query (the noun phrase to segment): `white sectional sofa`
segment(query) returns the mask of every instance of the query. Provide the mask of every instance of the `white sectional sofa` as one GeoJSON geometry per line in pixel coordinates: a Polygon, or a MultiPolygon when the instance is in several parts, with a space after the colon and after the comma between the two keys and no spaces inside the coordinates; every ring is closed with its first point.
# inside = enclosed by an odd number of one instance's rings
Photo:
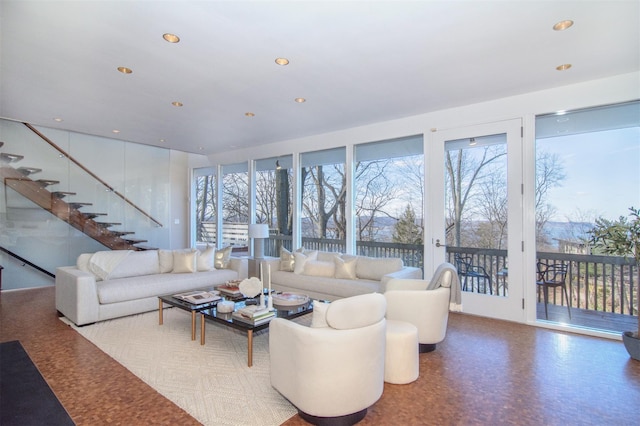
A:
{"type": "Polygon", "coordinates": [[[57,267],[55,280],[56,304],[57,311],[79,326],[118,317],[154,310],[158,308],[157,296],[210,287],[232,280],[247,278],[247,259],[230,257],[231,249],[215,251],[212,247],[202,251],[188,249],[184,250],[110,251],[79,255],[76,266],[57,267]]]}
{"type": "Polygon", "coordinates": [[[331,252],[304,250],[299,250],[292,253],[282,248],[280,258],[267,258],[263,264],[263,272],[271,281],[272,290],[305,294],[315,299],[332,301],[337,299],[370,293],[385,293],[386,285],[391,279],[402,278],[421,279],[423,274],[421,269],[414,267],[405,267],[401,258],[378,258],[350,255],[331,252]]]}

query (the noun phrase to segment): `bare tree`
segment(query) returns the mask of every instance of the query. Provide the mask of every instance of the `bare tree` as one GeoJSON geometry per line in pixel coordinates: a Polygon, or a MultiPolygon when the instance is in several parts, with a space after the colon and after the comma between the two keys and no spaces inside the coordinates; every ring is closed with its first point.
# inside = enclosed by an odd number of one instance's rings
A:
{"type": "Polygon", "coordinates": [[[248,194],[248,174],[244,172],[242,173],[233,173],[225,174],[223,178],[223,192],[222,196],[223,208],[223,220],[226,222],[245,223],[249,223],[248,194]]]}
{"type": "Polygon", "coordinates": [[[536,154],[536,173],[535,204],[536,226],[536,242],[537,246],[546,246],[549,242],[545,230],[546,225],[556,212],[556,208],[548,202],[549,191],[553,188],[561,185],[566,176],[563,167],[557,154],[544,151],[538,150],[536,154]]]}
{"type": "Polygon", "coordinates": [[[474,149],[475,153],[477,149],[482,149],[479,155],[472,155],[469,149],[463,149],[446,151],[445,164],[446,170],[448,205],[447,230],[453,229],[452,244],[456,246],[461,246],[463,214],[476,205],[470,204],[472,200],[478,193],[476,185],[487,177],[490,165],[506,155],[506,148],[502,145],[492,145],[474,149]]]}
{"type": "Polygon", "coordinates": [[[375,160],[377,161],[359,162],[356,165],[356,191],[355,214],[358,219],[357,224],[357,239],[360,241],[373,241],[377,235],[379,231],[375,220],[381,216],[392,217],[390,213],[386,210],[396,198],[401,186],[397,182],[393,182],[387,172],[392,160],[375,160]]]}
{"type": "Polygon", "coordinates": [[[215,218],[216,212],[215,181],[215,175],[208,175],[204,176],[199,176],[196,180],[196,216],[197,238],[198,241],[203,241],[208,240],[207,236],[203,234],[203,222],[208,222],[215,218]]]}
{"type": "Polygon", "coordinates": [[[304,167],[302,171],[302,185],[303,189],[302,206],[304,211],[313,224],[313,237],[342,239],[346,238],[346,221],[345,212],[346,182],[343,164],[330,165],[327,171],[323,165],[304,167]],[[333,219],[334,227],[329,231],[328,226],[330,219],[333,219]]]}

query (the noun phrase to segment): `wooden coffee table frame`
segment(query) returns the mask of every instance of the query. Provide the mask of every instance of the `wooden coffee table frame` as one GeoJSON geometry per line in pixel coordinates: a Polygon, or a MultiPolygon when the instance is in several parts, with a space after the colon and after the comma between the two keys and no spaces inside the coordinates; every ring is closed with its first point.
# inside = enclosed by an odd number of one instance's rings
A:
{"type": "Polygon", "coordinates": [[[196,340],[196,318],[199,311],[208,307],[217,302],[208,303],[208,304],[195,305],[175,298],[171,295],[158,296],[159,306],[158,310],[159,314],[159,325],[163,325],[163,315],[164,305],[167,304],[180,309],[191,313],[191,339],[192,341],[196,340]]]}
{"type": "MultiPolygon", "coordinates": [[[[201,319],[201,345],[205,345],[205,323],[207,319],[213,322],[227,326],[247,333],[247,361],[248,367],[252,367],[253,361],[253,333],[269,328],[269,322],[255,326],[231,319],[231,314],[221,314],[219,318],[215,307],[210,307],[199,311],[201,319]]],[[[312,312],[312,305],[311,301],[303,305],[289,308],[289,310],[276,310],[276,318],[293,319],[312,312]]],[[[244,302],[236,302],[236,309],[240,308],[244,306],[244,302]]]]}
{"type": "MultiPolygon", "coordinates": [[[[213,322],[242,331],[247,333],[247,358],[248,366],[252,368],[253,360],[253,333],[268,328],[269,322],[254,326],[238,321],[234,321],[230,314],[218,314],[216,309],[217,301],[208,304],[196,305],[175,298],[171,295],[158,296],[159,325],[163,325],[164,321],[163,314],[165,304],[166,304],[191,313],[191,341],[196,340],[196,317],[200,315],[200,344],[205,345],[205,324],[207,319],[213,322]]],[[[312,312],[312,301],[299,306],[289,307],[285,310],[276,310],[276,318],[292,319],[312,312]]],[[[244,306],[244,301],[235,301],[237,309],[244,306]]]]}

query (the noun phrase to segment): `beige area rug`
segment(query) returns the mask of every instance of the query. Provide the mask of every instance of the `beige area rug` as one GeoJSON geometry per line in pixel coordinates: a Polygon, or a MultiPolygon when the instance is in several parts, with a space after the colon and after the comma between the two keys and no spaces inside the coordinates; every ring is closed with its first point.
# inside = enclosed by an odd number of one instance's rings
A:
{"type": "Polygon", "coordinates": [[[268,338],[268,330],[255,333],[253,341],[253,367],[247,367],[247,335],[228,327],[206,322],[206,344],[202,346],[199,339],[199,322],[196,342],[191,340],[191,318],[190,313],[174,308],[164,310],[164,325],[158,325],[158,312],[152,312],[106,321],[83,327],[71,327],[160,393],[205,425],[279,425],[297,413],[296,409],[270,385],[268,338]]]}

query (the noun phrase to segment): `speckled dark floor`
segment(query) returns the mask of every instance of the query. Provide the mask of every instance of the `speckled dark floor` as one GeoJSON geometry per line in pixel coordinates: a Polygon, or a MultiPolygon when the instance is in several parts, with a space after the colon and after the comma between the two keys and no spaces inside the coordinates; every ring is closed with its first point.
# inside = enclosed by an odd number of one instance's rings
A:
{"type": "MultiPolygon", "coordinates": [[[[610,425],[637,425],[640,418],[640,362],[631,360],[620,342],[550,331],[522,325],[452,313],[446,340],[434,352],[420,355],[420,378],[410,385],[386,385],[382,398],[371,408],[362,425],[610,425]]],[[[53,288],[0,293],[0,341],[19,340],[77,425],[188,425],[199,423],[152,389],[56,318],[53,288]]],[[[284,423],[289,426],[307,424],[296,416],[284,423]]]]}

